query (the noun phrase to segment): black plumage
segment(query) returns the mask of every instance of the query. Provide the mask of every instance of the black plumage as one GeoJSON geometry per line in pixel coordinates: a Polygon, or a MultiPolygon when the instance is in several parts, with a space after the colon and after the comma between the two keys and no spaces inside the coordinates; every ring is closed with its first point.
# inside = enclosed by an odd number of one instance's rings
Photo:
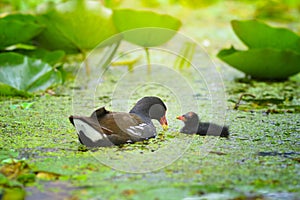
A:
{"type": "Polygon", "coordinates": [[[203,136],[210,135],[208,136],[213,136],[228,137],[229,135],[229,128],[226,126],[220,126],[216,124],[207,122],[200,122],[199,118],[197,114],[193,112],[189,112],[185,114],[177,117],[177,119],[178,119],[184,122],[184,127],[179,131],[186,134],[195,134],[203,136]]]}

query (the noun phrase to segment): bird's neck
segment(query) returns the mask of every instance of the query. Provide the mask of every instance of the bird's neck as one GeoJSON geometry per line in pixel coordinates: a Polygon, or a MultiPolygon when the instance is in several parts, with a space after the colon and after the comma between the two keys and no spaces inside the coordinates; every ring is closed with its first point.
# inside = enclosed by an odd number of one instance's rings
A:
{"type": "Polygon", "coordinates": [[[149,116],[149,112],[146,111],[148,110],[142,109],[137,108],[139,107],[135,107],[128,113],[134,114],[140,117],[140,119],[141,117],[143,121],[148,124],[152,124],[151,117],[149,116]]]}
{"type": "Polygon", "coordinates": [[[182,127],[181,131],[189,134],[197,133],[198,129],[199,123],[197,124],[185,124],[183,128],[182,127]]]}
{"type": "Polygon", "coordinates": [[[190,134],[195,133],[198,131],[199,123],[199,119],[193,119],[190,121],[185,122],[184,127],[183,126],[182,131],[186,132],[190,134]]]}

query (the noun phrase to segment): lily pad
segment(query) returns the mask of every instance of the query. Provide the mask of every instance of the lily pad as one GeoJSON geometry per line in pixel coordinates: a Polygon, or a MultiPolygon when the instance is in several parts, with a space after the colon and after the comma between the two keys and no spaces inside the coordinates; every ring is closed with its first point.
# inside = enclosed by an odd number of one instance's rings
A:
{"type": "MultiPolygon", "coordinates": [[[[60,71],[40,59],[36,59],[25,56],[20,54],[14,53],[2,53],[0,56],[0,81],[4,86],[8,85],[16,90],[20,91],[31,92],[38,91],[46,89],[54,84],[58,84],[62,82],[62,76],[60,71]]],[[[0,86],[0,93],[2,93],[2,89],[0,86]]]]}
{"type": "Polygon", "coordinates": [[[29,97],[33,95],[29,93],[28,92],[16,89],[12,87],[11,86],[0,82],[0,95],[3,96],[14,96],[29,97]]]}
{"type": "Polygon", "coordinates": [[[0,49],[3,49],[8,46],[20,43],[24,43],[32,39],[32,38],[36,36],[44,29],[43,25],[37,23],[36,17],[31,15],[17,14],[13,14],[0,18],[0,49]]]}
{"type": "Polygon", "coordinates": [[[260,79],[277,79],[275,80],[285,79],[290,76],[296,74],[300,71],[300,54],[290,50],[283,50],[268,48],[256,49],[252,49],[245,51],[239,51],[233,48],[223,50],[219,52],[217,56],[224,61],[235,68],[244,72],[249,75],[253,78],[260,79]]]}
{"type": "Polygon", "coordinates": [[[32,58],[40,59],[47,63],[51,64],[49,65],[54,65],[60,62],[64,58],[65,54],[65,52],[61,50],[52,51],[48,51],[44,49],[41,49],[37,48],[39,49],[27,50],[18,50],[17,53],[20,53],[24,55],[28,56],[32,58]]]}
{"type": "Polygon", "coordinates": [[[180,28],[181,24],[180,20],[177,19],[169,15],[164,14],[160,14],[150,11],[139,11],[131,9],[116,9],[113,13],[113,19],[116,26],[119,32],[123,32],[123,36],[125,40],[143,47],[159,46],[171,39],[175,35],[176,31],[180,28]],[[133,29],[135,31],[129,31],[133,29]]]}
{"type": "Polygon", "coordinates": [[[233,29],[235,33],[240,39],[246,45],[250,48],[273,48],[283,50],[289,49],[300,53],[300,37],[295,33],[288,29],[284,28],[276,28],[255,20],[247,20],[243,21],[233,20],[231,23],[233,29]]]}
{"type": "MultiPolygon", "coordinates": [[[[60,49],[70,53],[74,53],[95,48],[102,42],[116,33],[116,29],[113,23],[112,16],[112,12],[110,9],[103,7],[99,1],[83,0],[76,0],[54,5],[50,4],[44,9],[40,11],[39,20],[42,23],[47,24],[46,28],[36,39],[39,45],[45,48],[52,50],[60,49]]],[[[104,46],[109,44],[101,44],[104,46]]]]}

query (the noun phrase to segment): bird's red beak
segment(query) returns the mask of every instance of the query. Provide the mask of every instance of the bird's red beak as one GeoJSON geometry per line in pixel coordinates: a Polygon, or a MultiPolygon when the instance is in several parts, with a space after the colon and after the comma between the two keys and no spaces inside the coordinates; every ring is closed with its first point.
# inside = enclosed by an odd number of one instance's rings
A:
{"type": "Polygon", "coordinates": [[[166,117],[167,116],[163,116],[160,120],[161,121],[159,121],[165,131],[166,130],[168,129],[168,123],[166,117]]]}
{"type": "Polygon", "coordinates": [[[176,119],[183,121],[185,121],[185,117],[183,116],[177,116],[176,119]]]}

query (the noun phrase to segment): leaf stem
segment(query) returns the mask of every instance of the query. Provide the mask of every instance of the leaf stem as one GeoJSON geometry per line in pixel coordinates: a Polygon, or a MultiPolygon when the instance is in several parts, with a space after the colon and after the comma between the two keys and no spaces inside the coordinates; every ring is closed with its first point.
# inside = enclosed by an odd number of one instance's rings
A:
{"type": "Polygon", "coordinates": [[[256,98],[256,96],[252,94],[246,93],[242,93],[244,94],[241,94],[233,109],[237,110],[238,109],[243,98],[243,97],[248,96],[253,97],[251,98],[256,98]]]}
{"type": "Polygon", "coordinates": [[[146,54],[147,64],[148,72],[152,71],[151,70],[150,55],[149,48],[147,47],[144,48],[146,54]]]}
{"type": "Polygon", "coordinates": [[[85,51],[81,51],[81,52],[84,62],[86,73],[89,77],[90,74],[90,70],[89,63],[87,57],[87,55],[85,51]]]}
{"type": "Polygon", "coordinates": [[[108,67],[112,60],[115,54],[116,53],[119,46],[121,42],[121,41],[122,40],[118,41],[112,44],[111,47],[105,54],[102,58],[100,64],[101,67],[104,68],[108,67]]]}

